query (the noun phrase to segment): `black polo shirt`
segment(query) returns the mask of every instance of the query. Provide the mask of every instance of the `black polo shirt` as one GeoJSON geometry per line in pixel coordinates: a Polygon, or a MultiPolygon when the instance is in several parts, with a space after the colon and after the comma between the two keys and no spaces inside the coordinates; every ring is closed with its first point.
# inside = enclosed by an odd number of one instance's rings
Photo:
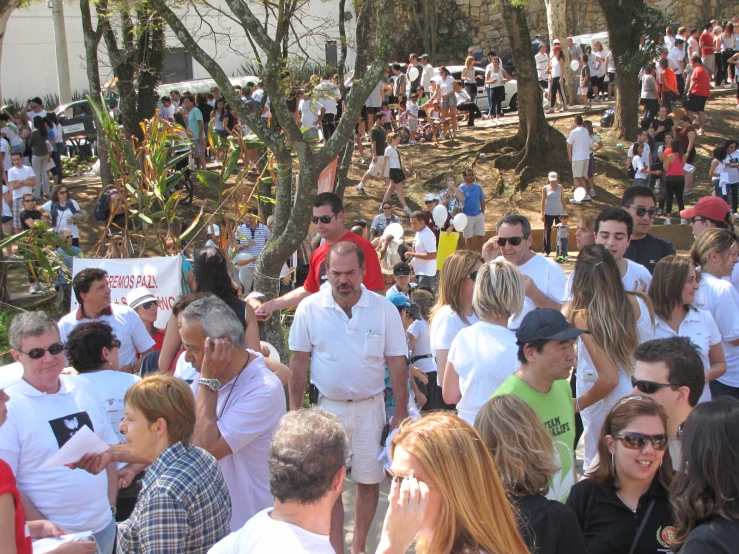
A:
{"type": "Polygon", "coordinates": [[[627,554],[651,502],[655,502],[643,530],[638,539],[634,554],[654,554],[670,552],[668,538],[674,534],[673,517],[667,492],[655,478],[647,492],[641,497],[636,513],[632,512],[618,497],[612,487],[605,487],[585,478],[572,487],[567,504],[575,513],[583,533],[589,554],[627,554]]]}
{"type": "Polygon", "coordinates": [[[658,261],[667,256],[676,254],[673,244],[669,241],[648,234],[641,240],[632,239],[624,255],[624,258],[640,264],[647,268],[651,275],[658,261]]]}
{"type": "Polygon", "coordinates": [[[527,545],[533,554],[588,554],[578,522],[572,510],[560,502],[548,499],[543,494],[526,496],[514,496],[513,500],[518,512],[518,523],[519,529],[527,545]]]}

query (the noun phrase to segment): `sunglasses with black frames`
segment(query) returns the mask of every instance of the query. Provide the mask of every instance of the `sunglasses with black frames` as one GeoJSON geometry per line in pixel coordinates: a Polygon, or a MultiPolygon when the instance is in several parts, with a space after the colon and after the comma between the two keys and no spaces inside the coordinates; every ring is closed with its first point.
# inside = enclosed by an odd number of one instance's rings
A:
{"type": "Polygon", "coordinates": [[[657,208],[649,208],[649,209],[642,207],[636,207],[635,210],[636,214],[638,217],[642,217],[646,214],[648,213],[650,218],[653,219],[656,217],[657,212],[657,208]]]}
{"type": "Polygon", "coordinates": [[[319,217],[313,216],[311,219],[314,224],[316,224],[320,221],[321,223],[326,224],[330,223],[333,218],[337,216],[334,215],[328,216],[329,215],[325,215],[321,216],[317,216],[319,217]]]}
{"type": "Polygon", "coordinates": [[[63,352],[64,348],[64,344],[59,342],[51,344],[47,349],[39,348],[34,348],[27,352],[20,350],[17,351],[26,355],[30,358],[35,360],[40,359],[44,356],[47,351],[53,355],[57,355],[63,352]]]}
{"type": "Polygon", "coordinates": [[[674,385],[667,383],[660,383],[644,380],[637,380],[634,376],[631,379],[632,386],[636,388],[641,392],[645,394],[655,394],[659,390],[663,388],[674,387],[674,385]]]}
{"type": "Polygon", "coordinates": [[[497,240],[499,246],[504,247],[508,242],[513,246],[517,246],[521,244],[522,241],[528,238],[528,235],[524,235],[523,237],[499,237],[497,240]]]}
{"type": "Polygon", "coordinates": [[[666,434],[652,435],[646,435],[641,433],[631,432],[626,432],[613,437],[614,440],[620,440],[625,447],[631,450],[643,450],[647,443],[650,442],[655,450],[660,451],[666,450],[668,445],[668,438],[666,434]]]}

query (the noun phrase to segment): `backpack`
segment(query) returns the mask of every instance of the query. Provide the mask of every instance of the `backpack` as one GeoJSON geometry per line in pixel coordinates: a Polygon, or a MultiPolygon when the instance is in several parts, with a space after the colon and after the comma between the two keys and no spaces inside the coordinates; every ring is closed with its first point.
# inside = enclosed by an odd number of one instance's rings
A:
{"type": "Polygon", "coordinates": [[[601,118],[601,127],[604,128],[612,127],[614,122],[615,115],[615,111],[612,109],[607,109],[603,114],[601,118]]]}
{"type": "Polygon", "coordinates": [[[115,190],[115,187],[110,186],[102,191],[95,205],[93,213],[96,220],[101,221],[108,221],[110,214],[110,199],[109,195],[111,190],[115,190]]]}

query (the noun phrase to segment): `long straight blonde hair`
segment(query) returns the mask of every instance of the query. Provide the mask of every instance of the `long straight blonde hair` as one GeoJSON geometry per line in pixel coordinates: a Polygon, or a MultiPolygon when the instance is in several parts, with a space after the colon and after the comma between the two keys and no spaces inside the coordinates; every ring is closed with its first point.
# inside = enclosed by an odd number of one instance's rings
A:
{"type": "Polygon", "coordinates": [[[470,324],[465,315],[465,308],[462,297],[462,288],[466,278],[472,272],[474,267],[479,262],[484,265],[484,259],[477,253],[467,250],[459,250],[451,254],[445,261],[442,268],[436,304],[432,310],[430,323],[436,314],[444,306],[449,305],[466,325],[470,324]]]}
{"type": "Polygon", "coordinates": [[[457,416],[447,412],[433,412],[416,421],[406,420],[392,440],[391,453],[399,445],[417,459],[433,482],[441,491],[442,504],[438,522],[432,539],[418,538],[415,551],[421,554],[446,554],[480,550],[488,554],[528,554],[529,550],[519,532],[514,511],[498,476],[494,462],[483,440],[474,428],[457,416]]]}

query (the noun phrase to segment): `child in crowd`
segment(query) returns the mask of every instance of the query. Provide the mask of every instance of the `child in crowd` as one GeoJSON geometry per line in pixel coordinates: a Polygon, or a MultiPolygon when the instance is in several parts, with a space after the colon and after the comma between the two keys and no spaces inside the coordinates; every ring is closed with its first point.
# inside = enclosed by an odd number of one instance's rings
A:
{"type": "Polygon", "coordinates": [[[419,113],[418,96],[417,94],[411,94],[406,110],[408,125],[410,132],[410,145],[417,145],[416,136],[418,128],[418,117],[419,113]]]}
{"type": "Polygon", "coordinates": [[[220,229],[218,225],[214,223],[207,226],[206,232],[207,240],[204,246],[206,248],[208,247],[219,248],[220,229]]]}
{"type": "Polygon", "coordinates": [[[387,131],[392,131],[395,123],[395,119],[393,113],[389,108],[389,104],[387,102],[383,102],[381,106],[381,112],[385,117],[385,121],[383,125],[384,129],[389,130],[387,131]]]}
{"type": "Polygon", "coordinates": [[[556,251],[557,255],[556,262],[564,262],[568,261],[568,233],[569,229],[568,222],[568,215],[565,213],[560,216],[560,223],[553,226],[557,231],[557,236],[556,251]]]}
{"type": "Polygon", "coordinates": [[[417,286],[415,282],[411,282],[411,269],[408,263],[400,262],[393,266],[394,285],[389,288],[386,293],[386,297],[395,294],[400,294],[410,299],[411,292],[417,286]]]}

